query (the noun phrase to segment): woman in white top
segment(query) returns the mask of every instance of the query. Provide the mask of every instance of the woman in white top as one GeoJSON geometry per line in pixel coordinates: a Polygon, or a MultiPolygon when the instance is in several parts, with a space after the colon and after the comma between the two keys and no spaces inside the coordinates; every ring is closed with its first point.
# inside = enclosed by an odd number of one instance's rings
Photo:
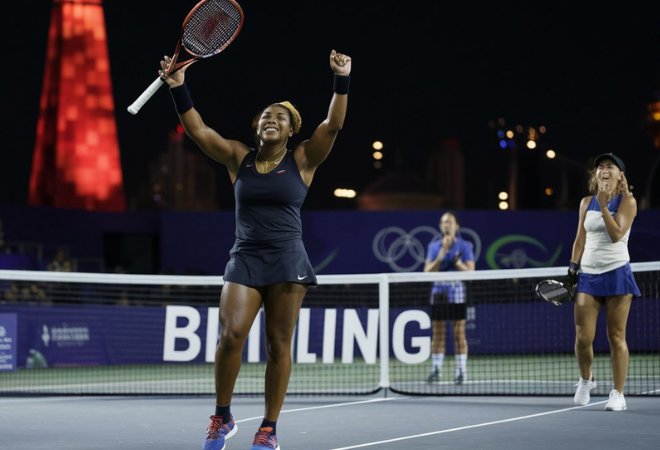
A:
{"type": "Polygon", "coordinates": [[[575,285],[576,295],[574,308],[576,332],[575,352],[580,372],[580,377],[574,399],[575,404],[586,405],[590,399],[590,390],[596,387],[591,368],[594,360],[593,345],[598,315],[602,307],[605,306],[608,339],[610,347],[614,386],[605,409],[612,411],[621,411],[627,408],[623,392],[629,361],[629,352],[626,340],[626,326],[633,296],[641,296],[629,264],[628,240],[637,209],[636,200],[630,192],[625,175],[625,166],[622,160],[611,152],[596,157],[589,183],[589,190],[593,194],[582,199],[580,206],[578,227],[569,268],[569,280],[575,285]]]}

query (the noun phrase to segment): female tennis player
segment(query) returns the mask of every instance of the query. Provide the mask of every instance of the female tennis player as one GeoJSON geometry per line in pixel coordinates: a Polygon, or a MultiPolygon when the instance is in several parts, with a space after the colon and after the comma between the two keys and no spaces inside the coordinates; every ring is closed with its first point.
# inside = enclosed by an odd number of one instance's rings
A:
{"type": "Polygon", "coordinates": [[[623,392],[629,363],[629,352],[626,340],[626,326],[633,296],[641,296],[629,264],[628,241],[632,225],[637,212],[636,200],[630,192],[625,174],[625,166],[622,160],[611,152],[596,157],[589,183],[589,190],[593,194],[582,199],[580,206],[578,227],[569,268],[569,278],[577,282],[574,312],[576,331],[575,351],[580,373],[574,400],[575,404],[586,405],[590,400],[590,391],[597,386],[591,370],[594,358],[593,345],[598,315],[603,305],[606,313],[607,331],[610,348],[614,385],[605,408],[610,411],[621,411],[627,408],[623,392]]]}
{"type": "MultiPolygon", "coordinates": [[[[276,424],[283,404],[291,372],[291,348],[293,332],[304,297],[309,286],[318,283],[303,244],[300,210],[318,167],[326,159],[345,120],[352,62],[350,57],[332,50],[328,59],[334,75],[333,93],[327,117],[314,131],[310,138],[291,149],[287,147],[288,139],[301,130],[301,115],[289,101],[270,104],[254,118],[252,125],[256,135],[256,148],[251,148],[241,142],[225,138],[205,124],[193,104],[184,80],[185,68],[169,76],[164,73],[170,61],[170,57],[164,57],[159,74],[169,86],[181,122],[186,132],[209,157],[226,166],[234,188],[236,204],[236,237],[224,275],[224,285],[219,303],[220,335],[215,362],[216,407],[203,444],[204,450],[223,450],[226,440],[238,431],[230,410],[234,386],[241,364],[242,350],[253,322],[262,307],[265,313],[267,364],[265,379],[265,413],[254,439],[252,450],[279,449],[276,424]]],[[[277,83],[279,79],[271,77],[267,82],[277,83]]]]}

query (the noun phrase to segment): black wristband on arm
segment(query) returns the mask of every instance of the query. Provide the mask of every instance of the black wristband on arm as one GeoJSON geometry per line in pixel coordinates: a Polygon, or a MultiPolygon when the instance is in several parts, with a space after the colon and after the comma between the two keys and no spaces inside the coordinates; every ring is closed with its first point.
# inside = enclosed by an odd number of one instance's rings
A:
{"type": "Polygon", "coordinates": [[[170,88],[170,93],[175,105],[176,110],[179,115],[181,115],[193,108],[193,103],[191,98],[190,93],[185,83],[181,85],[176,87],[170,88]]]}
{"type": "Polygon", "coordinates": [[[580,268],[580,264],[570,261],[569,264],[569,272],[577,273],[578,272],[580,268]]]}
{"type": "Polygon", "coordinates": [[[350,79],[350,75],[343,76],[336,73],[334,74],[333,91],[336,93],[342,95],[349,93],[350,79]]]}

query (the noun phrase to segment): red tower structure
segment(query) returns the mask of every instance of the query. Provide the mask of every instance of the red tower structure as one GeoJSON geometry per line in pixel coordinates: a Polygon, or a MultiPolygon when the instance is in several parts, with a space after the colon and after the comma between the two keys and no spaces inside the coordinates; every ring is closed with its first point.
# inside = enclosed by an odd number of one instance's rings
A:
{"type": "Polygon", "coordinates": [[[45,70],[30,184],[29,205],[101,211],[125,211],[122,173],[116,127],[102,0],[54,0],[51,16],[45,70]]]}

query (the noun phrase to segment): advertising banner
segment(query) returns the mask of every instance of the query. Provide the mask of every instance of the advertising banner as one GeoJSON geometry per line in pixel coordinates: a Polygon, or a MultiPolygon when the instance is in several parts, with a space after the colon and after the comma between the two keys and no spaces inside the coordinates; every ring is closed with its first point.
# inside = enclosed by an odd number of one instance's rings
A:
{"type": "MultiPolygon", "coordinates": [[[[311,212],[303,213],[303,240],[311,262],[317,274],[340,274],[418,272],[423,270],[427,247],[432,240],[440,237],[439,224],[442,211],[355,211],[311,212]]],[[[460,235],[473,244],[477,270],[530,268],[568,266],[578,223],[578,211],[459,211],[460,235]]],[[[235,219],[233,213],[222,212],[214,213],[164,212],[162,223],[162,243],[161,262],[163,270],[181,274],[200,271],[212,275],[222,275],[229,258],[229,253],[234,241],[235,219]]],[[[656,261],[660,245],[660,211],[645,210],[638,213],[629,240],[629,250],[632,262],[656,261]]]]}
{"type": "MultiPolygon", "coordinates": [[[[0,360],[3,370],[13,370],[17,367],[35,368],[91,365],[146,364],[200,362],[213,362],[219,333],[217,307],[204,308],[172,304],[166,307],[128,307],[104,305],[68,307],[13,306],[0,305],[0,360]]],[[[574,330],[572,308],[555,307],[538,301],[523,303],[485,303],[469,305],[466,329],[471,354],[511,354],[572,353],[574,343],[574,330]]],[[[299,363],[334,363],[337,359],[348,364],[358,357],[368,363],[376,363],[380,346],[380,314],[378,308],[330,308],[313,307],[302,309],[294,338],[294,362],[299,363]]],[[[431,323],[427,309],[395,307],[389,310],[389,341],[390,355],[403,363],[419,363],[430,359],[431,323]]],[[[244,349],[244,362],[263,362],[267,359],[263,348],[264,326],[263,314],[258,314],[244,349]]],[[[629,333],[628,344],[632,351],[658,351],[655,333],[629,333]]],[[[648,328],[634,301],[629,321],[629,330],[644,330],[648,328]]],[[[658,300],[646,299],[643,306],[645,314],[655,317],[660,313],[658,300]]],[[[606,333],[597,333],[594,348],[596,352],[609,351],[606,333]]],[[[598,328],[605,330],[604,314],[599,320],[598,328]]],[[[452,348],[451,333],[448,333],[448,348],[452,348]]]]}

